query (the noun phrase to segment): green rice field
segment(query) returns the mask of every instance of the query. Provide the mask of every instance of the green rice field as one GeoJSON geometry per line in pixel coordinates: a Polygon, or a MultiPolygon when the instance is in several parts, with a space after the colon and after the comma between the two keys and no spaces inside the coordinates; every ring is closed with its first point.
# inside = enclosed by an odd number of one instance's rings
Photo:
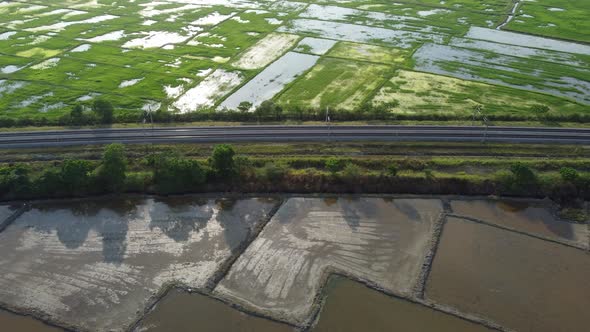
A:
{"type": "Polygon", "coordinates": [[[0,0],[0,118],[9,119],[55,120],[67,116],[77,104],[89,113],[95,100],[107,100],[114,106],[115,116],[123,114],[140,122],[146,112],[161,111],[182,114],[193,112],[224,112],[228,110],[254,111],[262,102],[269,100],[282,107],[284,112],[351,112],[376,108],[382,112],[426,119],[429,115],[463,118],[470,116],[475,108],[491,115],[530,117],[545,115],[572,117],[590,115],[590,5],[588,1],[566,0],[523,1],[517,0],[401,0],[394,2],[374,0],[269,1],[263,0],[66,0],[16,1],[0,0]]]}

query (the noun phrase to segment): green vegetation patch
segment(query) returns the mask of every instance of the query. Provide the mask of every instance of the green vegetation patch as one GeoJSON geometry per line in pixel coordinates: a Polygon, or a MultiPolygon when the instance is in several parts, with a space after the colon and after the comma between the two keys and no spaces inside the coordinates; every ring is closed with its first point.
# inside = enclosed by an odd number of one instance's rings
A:
{"type": "Polygon", "coordinates": [[[393,78],[384,84],[372,101],[372,105],[387,107],[390,111],[398,113],[437,113],[472,114],[475,105],[482,105],[485,113],[504,114],[522,114],[541,118],[553,114],[564,114],[581,113],[590,111],[588,107],[556,97],[532,92],[516,90],[511,88],[464,80],[445,76],[426,73],[401,70],[393,78]]]}
{"type": "Polygon", "coordinates": [[[278,103],[286,107],[323,108],[328,106],[338,109],[354,109],[360,106],[364,101],[387,77],[391,71],[390,67],[383,65],[327,58],[319,61],[317,65],[303,77],[298,80],[278,99],[278,103]]]}
{"type": "Polygon", "coordinates": [[[38,47],[35,47],[30,49],[16,53],[17,56],[31,58],[49,58],[61,53],[61,50],[47,49],[42,48],[38,47]]]}
{"type": "Polygon", "coordinates": [[[507,25],[507,29],[515,31],[585,42],[590,42],[590,21],[587,19],[590,14],[590,2],[586,1],[572,0],[545,0],[541,2],[523,2],[519,9],[519,15],[507,25]]]}
{"type": "Polygon", "coordinates": [[[408,55],[408,51],[406,50],[394,48],[388,48],[380,46],[347,42],[340,42],[335,45],[328,54],[328,56],[340,58],[388,64],[392,64],[404,62],[408,55]]]}

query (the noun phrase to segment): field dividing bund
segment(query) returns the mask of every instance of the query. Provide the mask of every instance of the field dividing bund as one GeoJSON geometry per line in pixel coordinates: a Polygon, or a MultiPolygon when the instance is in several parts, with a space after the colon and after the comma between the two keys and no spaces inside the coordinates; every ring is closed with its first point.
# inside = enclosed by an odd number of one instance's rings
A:
{"type": "Polygon", "coordinates": [[[68,125],[70,109],[79,104],[89,115],[94,101],[102,98],[114,105],[116,122],[138,122],[144,112],[160,111],[185,117],[192,113],[208,114],[237,109],[241,103],[250,112],[269,99],[282,108],[282,117],[295,118],[304,114],[320,114],[329,106],[337,120],[341,116],[365,117],[396,118],[466,118],[476,106],[490,116],[519,119],[565,118],[585,121],[590,103],[590,49],[582,31],[574,37],[571,22],[578,22],[587,5],[561,0],[551,0],[549,4],[520,3],[513,14],[514,1],[504,0],[482,3],[471,0],[442,2],[431,0],[404,1],[394,4],[368,4],[364,2],[327,3],[214,0],[198,4],[179,0],[97,3],[74,0],[66,2],[54,0],[36,3],[4,2],[0,7],[0,50],[0,125],[9,126],[38,123],[68,125]],[[440,90],[433,94],[420,88],[454,77],[460,89],[440,90]],[[491,89],[493,94],[481,93],[481,89],[491,89]],[[500,30],[493,30],[507,20],[500,30]]]}

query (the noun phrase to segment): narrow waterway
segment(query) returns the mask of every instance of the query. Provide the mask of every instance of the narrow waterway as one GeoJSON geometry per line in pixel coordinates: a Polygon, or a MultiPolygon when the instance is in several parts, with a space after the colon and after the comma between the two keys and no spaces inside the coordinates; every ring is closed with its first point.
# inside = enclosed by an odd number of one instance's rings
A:
{"type": "Polygon", "coordinates": [[[522,1],[520,0],[514,0],[514,5],[510,13],[507,17],[505,21],[499,25],[499,26],[495,29],[500,30],[513,20],[516,14],[518,8],[522,1]]]}

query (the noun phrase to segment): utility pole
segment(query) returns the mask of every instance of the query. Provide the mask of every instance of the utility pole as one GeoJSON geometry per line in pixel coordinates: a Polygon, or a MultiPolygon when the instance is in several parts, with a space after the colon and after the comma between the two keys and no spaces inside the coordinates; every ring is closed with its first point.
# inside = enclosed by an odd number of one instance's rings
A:
{"type": "Polygon", "coordinates": [[[475,121],[477,121],[476,118],[479,117],[483,123],[484,125],[484,135],[482,140],[482,144],[486,142],[489,123],[487,116],[484,114],[482,105],[478,104],[478,105],[474,106],[473,111],[472,125],[473,127],[475,121]]]}
{"type": "Polygon", "coordinates": [[[329,108],[327,105],[326,110],[326,124],[328,128],[328,141],[330,141],[331,135],[330,119],[329,112],[329,108]]]}
{"type": "Polygon", "coordinates": [[[153,145],[154,131],[154,125],[152,111],[151,109],[144,110],[144,114],[142,122],[144,126],[144,136],[146,137],[151,134],[151,138],[149,143],[146,142],[146,155],[149,154],[148,146],[149,146],[153,145]],[[148,116],[150,123],[151,127],[150,134],[145,130],[145,126],[147,121],[148,121],[148,116]]]}

